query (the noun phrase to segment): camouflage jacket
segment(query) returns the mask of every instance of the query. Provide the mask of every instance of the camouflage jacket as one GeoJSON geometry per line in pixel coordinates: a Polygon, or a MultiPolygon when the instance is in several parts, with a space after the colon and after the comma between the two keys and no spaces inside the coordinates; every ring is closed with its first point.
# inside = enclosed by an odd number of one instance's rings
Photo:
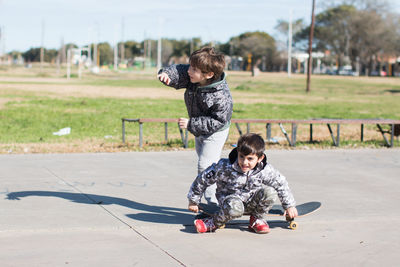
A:
{"type": "Polygon", "coordinates": [[[209,185],[216,183],[217,185],[216,196],[221,206],[226,197],[230,195],[234,195],[240,198],[245,203],[251,200],[256,191],[264,185],[273,187],[276,191],[284,209],[294,206],[296,203],[287,182],[286,178],[277,170],[271,165],[267,163],[266,158],[261,162],[253,169],[246,173],[243,173],[237,162],[237,151],[235,147],[229,155],[229,159],[220,159],[218,163],[215,163],[199,174],[191,186],[187,196],[190,202],[198,204],[200,202],[202,194],[209,185]]]}
{"type": "Polygon", "coordinates": [[[189,118],[188,129],[194,136],[206,135],[210,135],[218,131],[224,130],[229,127],[232,114],[233,103],[229,88],[225,79],[225,73],[223,73],[220,80],[209,85],[200,87],[198,83],[194,84],[190,82],[190,78],[188,74],[189,65],[178,64],[180,65],[174,65],[161,69],[158,74],[165,72],[171,80],[169,86],[173,87],[177,89],[186,88],[184,96],[189,118]]]}

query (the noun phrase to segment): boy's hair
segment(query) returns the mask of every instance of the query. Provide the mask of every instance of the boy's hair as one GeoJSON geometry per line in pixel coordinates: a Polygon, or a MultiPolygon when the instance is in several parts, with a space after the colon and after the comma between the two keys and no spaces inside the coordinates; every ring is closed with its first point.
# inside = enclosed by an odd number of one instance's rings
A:
{"type": "Polygon", "coordinates": [[[265,147],[265,143],[263,139],[260,135],[253,133],[249,133],[241,136],[238,141],[237,147],[237,151],[241,153],[246,156],[250,154],[256,154],[259,159],[264,153],[265,147]]]}
{"type": "Polygon", "coordinates": [[[225,56],[221,53],[216,52],[214,48],[210,47],[204,47],[192,53],[189,61],[191,65],[202,71],[200,72],[206,73],[213,72],[214,74],[213,80],[219,79],[224,70],[225,66],[225,56]]]}

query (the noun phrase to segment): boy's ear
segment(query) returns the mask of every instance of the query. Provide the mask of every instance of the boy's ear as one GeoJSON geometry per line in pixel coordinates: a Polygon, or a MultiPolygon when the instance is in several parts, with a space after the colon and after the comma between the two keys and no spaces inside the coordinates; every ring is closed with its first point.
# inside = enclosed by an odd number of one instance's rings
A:
{"type": "Polygon", "coordinates": [[[210,73],[206,73],[205,76],[206,79],[210,79],[214,76],[214,72],[208,72],[210,73]]]}
{"type": "Polygon", "coordinates": [[[265,155],[263,154],[262,156],[258,158],[257,162],[259,163],[264,159],[265,155]]]}

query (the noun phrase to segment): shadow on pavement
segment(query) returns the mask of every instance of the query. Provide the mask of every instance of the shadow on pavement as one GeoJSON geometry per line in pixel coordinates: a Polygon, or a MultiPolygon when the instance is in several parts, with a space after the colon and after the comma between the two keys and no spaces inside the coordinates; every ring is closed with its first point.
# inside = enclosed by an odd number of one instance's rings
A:
{"type": "MultiPolygon", "coordinates": [[[[195,214],[191,213],[185,209],[175,208],[170,207],[149,205],[122,198],[91,194],[76,193],[49,191],[22,191],[18,192],[14,192],[8,193],[6,199],[11,200],[20,200],[21,198],[33,196],[46,197],[56,197],[65,199],[75,203],[106,206],[104,205],[118,205],[144,212],[142,212],[131,214],[124,215],[134,220],[156,223],[167,224],[182,224],[185,228],[180,230],[187,233],[196,233],[193,224],[195,218],[195,214]]],[[[248,220],[241,220],[237,221],[233,221],[227,224],[225,228],[236,228],[243,231],[247,231],[248,220]]],[[[269,221],[271,228],[287,228],[287,224],[282,221],[269,221]]]]}
{"type": "Polygon", "coordinates": [[[145,211],[141,213],[127,214],[125,215],[131,219],[149,222],[167,224],[188,224],[193,222],[194,214],[185,209],[176,208],[170,207],[149,205],[145,204],[122,198],[99,195],[91,194],[77,193],[46,191],[22,191],[18,192],[14,192],[8,193],[6,199],[11,200],[19,200],[22,198],[31,196],[48,197],[56,197],[65,199],[75,203],[106,206],[104,205],[118,205],[140,211],[145,211]]]}

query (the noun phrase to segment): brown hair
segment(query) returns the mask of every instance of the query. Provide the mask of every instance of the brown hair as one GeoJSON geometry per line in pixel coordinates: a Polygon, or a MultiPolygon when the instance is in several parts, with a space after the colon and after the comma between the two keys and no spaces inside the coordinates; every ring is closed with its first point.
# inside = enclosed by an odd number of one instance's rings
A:
{"type": "Polygon", "coordinates": [[[237,151],[243,154],[243,155],[256,154],[259,159],[264,153],[265,147],[265,143],[263,139],[260,135],[253,133],[249,133],[241,136],[238,141],[237,147],[237,151]]]}
{"type": "Polygon", "coordinates": [[[192,53],[189,61],[191,66],[198,68],[201,72],[206,73],[213,72],[214,74],[213,80],[219,79],[223,72],[225,67],[225,56],[221,53],[216,52],[214,48],[210,47],[204,47],[192,53]]]}

